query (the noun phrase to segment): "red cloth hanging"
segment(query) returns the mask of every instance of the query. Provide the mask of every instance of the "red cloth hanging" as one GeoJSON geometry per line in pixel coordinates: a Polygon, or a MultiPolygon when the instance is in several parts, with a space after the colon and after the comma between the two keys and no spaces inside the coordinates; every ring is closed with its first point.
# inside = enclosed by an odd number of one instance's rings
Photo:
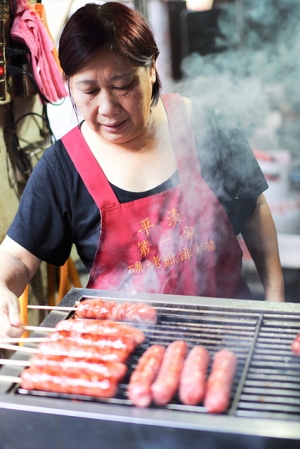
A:
{"type": "Polygon", "coordinates": [[[25,44],[28,48],[30,52],[28,59],[32,67],[33,75],[41,94],[49,103],[54,103],[63,98],[68,96],[67,90],[63,81],[61,70],[55,55],[56,53],[54,42],[38,14],[28,4],[25,0],[17,0],[15,15],[11,29],[11,38],[16,41],[25,44]]]}

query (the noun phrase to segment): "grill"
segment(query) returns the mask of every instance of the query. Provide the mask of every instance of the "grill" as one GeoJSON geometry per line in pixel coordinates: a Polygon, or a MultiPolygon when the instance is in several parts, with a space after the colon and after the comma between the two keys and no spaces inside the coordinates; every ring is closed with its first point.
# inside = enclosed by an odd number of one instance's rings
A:
{"type": "MultiPolygon", "coordinates": [[[[128,362],[128,373],[115,398],[102,400],[96,398],[22,390],[16,384],[0,383],[0,417],[1,439],[6,449],[22,444],[22,449],[80,447],[97,448],[164,448],[181,449],[185,447],[206,449],[217,448],[285,448],[287,443],[289,448],[300,448],[300,359],[292,354],[290,347],[292,341],[300,330],[300,305],[289,303],[278,304],[264,302],[149,294],[134,294],[84,289],[72,289],[59,304],[63,307],[73,307],[80,299],[97,296],[121,302],[125,300],[146,302],[157,308],[158,320],[156,325],[142,328],[146,336],[144,344],[137,349],[128,362]],[[225,348],[233,350],[238,355],[238,368],[235,377],[229,409],[223,415],[209,415],[202,405],[192,407],[181,404],[177,396],[168,406],[160,407],[153,405],[146,409],[138,409],[128,400],[126,392],[129,377],[143,351],[151,344],[168,344],[177,339],[185,339],[190,347],[197,344],[205,346],[212,356],[219,350],[225,348]]],[[[31,336],[43,337],[42,326],[54,327],[57,322],[70,316],[70,311],[56,310],[50,313],[40,326],[41,330],[31,336]]],[[[0,375],[18,376],[24,368],[7,366],[0,370],[0,375]]],[[[31,356],[20,352],[14,354],[13,359],[27,359],[31,356]]]]}

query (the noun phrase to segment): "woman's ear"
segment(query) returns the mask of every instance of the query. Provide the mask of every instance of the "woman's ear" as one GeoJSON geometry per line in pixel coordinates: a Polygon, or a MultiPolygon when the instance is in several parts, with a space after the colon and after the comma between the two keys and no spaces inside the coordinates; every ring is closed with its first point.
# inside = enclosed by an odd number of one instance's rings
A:
{"type": "Polygon", "coordinates": [[[150,77],[152,85],[156,82],[156,64],[154,60],[153,59],[150,69],[150,77]]]}

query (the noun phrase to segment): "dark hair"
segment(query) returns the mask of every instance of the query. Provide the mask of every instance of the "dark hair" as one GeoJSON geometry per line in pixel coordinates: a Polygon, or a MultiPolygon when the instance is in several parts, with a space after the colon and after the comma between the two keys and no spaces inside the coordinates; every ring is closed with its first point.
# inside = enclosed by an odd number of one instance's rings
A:
{"type": "MultiPolygon", "coordinates": [[[[108,2],[102,5],[94,3],[88,3],[76,11],[67,22],[61,35],[59,43],[59,57],[61,66],[66,80],[78,72],[92,57],[94,52],[101,47],[106,46],[110,48],[118,55],[129,60],[132,64],[147,67],[151,67],[152,63],[157,59],[159,52],[155,39],[145,17],[137,11],[117,2],[108,2]]],[[[153,86],[152,97],[152,104],[156,104],[160,94],[161,82],[158,74],[156,70],[156,80],[153,86]]]]}

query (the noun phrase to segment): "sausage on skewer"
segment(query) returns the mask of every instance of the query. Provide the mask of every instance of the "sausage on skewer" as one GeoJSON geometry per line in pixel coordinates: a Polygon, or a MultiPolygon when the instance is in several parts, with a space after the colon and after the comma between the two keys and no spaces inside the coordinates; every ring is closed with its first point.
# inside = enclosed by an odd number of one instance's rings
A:
{"type": "Polygon", "coordinates": [[[101,298],[95,298],[91,299],[86,299],[78,303],[76,311],[76,315],[80,318],[107,319],[119,321],[128,321],[142,323],[155,324],[157,319],[156,309],[148,304],[142,303],[126,302],[118,303],[114,301],[106,301],[101,298]]]}
{"type": "Polygon", "coordinates": [[[37,354],[30,359],[30,366],[38,367],[41,369],[47,369],[47,367],[58,368],[60,367],[65,368],[72,370],[76,369],[78,373],[78,371],[83,372],[87,370],[91,372],[95,372],[102,375],[104,377],[113,378],[119,381],[125,376],[127,370],[127,366],[123,363],[119,362],[106,362],[92,359],[78,358],[74,358],[66,356],[58,356],[42,354],[37,354]]]}
{"type": "Polygon", "coordinates": [[[40,343],[38,348],[41,353],[51,355],[57,355],[73,357],[78,358],[93,359],[97,360],[102,361],[125,362],[128,358],[130,354],[127,350],[123,349],[111,348],[108,347],[100,348],[94,345],[84,344],[79,344],[74,341],[71,341],[67,339],[52,341],[47,341],[40,343]]]}
{"type": "Polygon", "coordinates": [[[99,335],[116,335],[129,337],[133,339],[138,345],[143,343],[145,339],[145,335],[141,330],[129,325],[125,324],[118,323],[111,320],[81,319],[73,320],[75,319],[66,319],[68,320],[63,320],[56,324],[56,330],[63,330],[71,332],[81,333],[85,333],[99,335]]]}
{"type": "Polygon", "coordinates": [[[122,349],[130,353],[135,349],[136,345],[135,341],[129,337],[124,336],[112,335],[107,335],[87,334],[71,332],[63,330],[58,330],[50,335],[49,340],[52,341],[58,341],[65,340],[79,344],[95,346],[102,348],[122,349]]]}
{"type": "Polygon", "coordinates": [[[70,371],[68,368],[56,367],[57,368],[49,367],[41,369],[39,368],[41,367],[33,366],[21,372],[21,387],[30,390],[39,390],[67,394],[72,394],[85,395],[102,398],[109,398],[115,396],[118,385],[116,379],[103,377],[101,374],[89,371],[82,372],[81,370],[70,371]]]}

